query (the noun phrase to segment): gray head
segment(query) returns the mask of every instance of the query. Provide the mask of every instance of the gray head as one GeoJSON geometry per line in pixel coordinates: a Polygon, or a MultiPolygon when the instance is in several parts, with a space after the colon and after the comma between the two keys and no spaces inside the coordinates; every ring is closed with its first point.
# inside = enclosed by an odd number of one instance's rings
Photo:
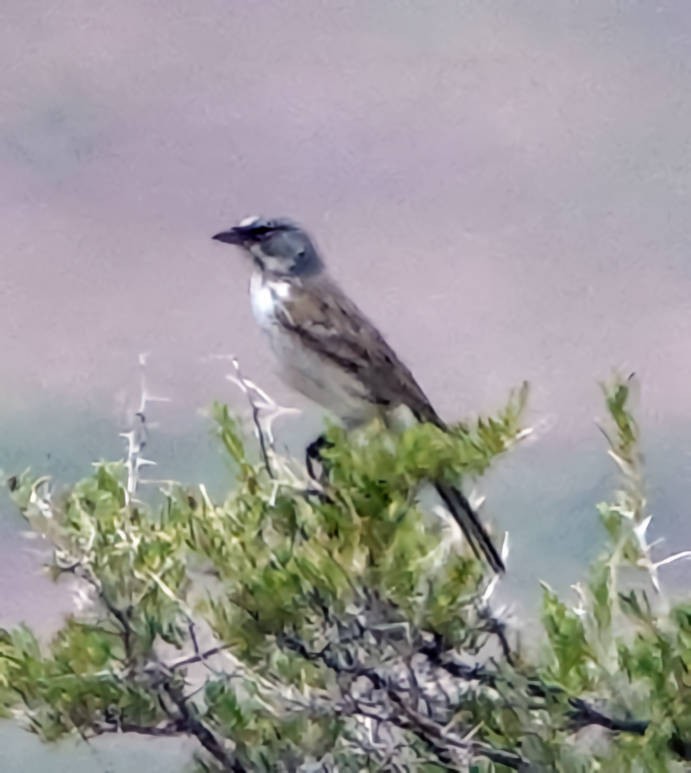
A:
{"type": "Polygon", "coordinates": [[[278,275],[304,276],[319,272],[323,267],[320,257],[308,234],[292,221],[282,218],[251,217],[242,221],[239,225],[214,235],[213,239],[243,248],[250,254],[260,269],[278,275]]]}

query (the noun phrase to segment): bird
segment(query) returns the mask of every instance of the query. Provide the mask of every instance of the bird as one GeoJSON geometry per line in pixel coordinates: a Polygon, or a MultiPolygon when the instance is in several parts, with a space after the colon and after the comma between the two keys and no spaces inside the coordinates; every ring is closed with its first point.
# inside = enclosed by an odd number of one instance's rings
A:
{"type": "MultiPolygon", "coordinates": [[[[315,242],[304,228],[288,218],[253,216],[213,236],[214,240],[240,248],[251,258],[255,268],[250,281],[251,308],[256,321],[267,336],[279,366],[279,375],[290,387],[335,415],[348,430],[364,425],[377,416],[385,417],[404,405],[418,422],[427,422],[446,432],[447,427],[414,377],[373,323],[346,294],[329,274],[315,242]]],[[[459,488],[442,481],[434,481],[433,485],[476,555],[484,559],[497,575],[506,571],[503,560],[475,511],[459,488]]],[[[325,441],[322,435],[308,448],[308,458],[323,448],[325,441]]]]}

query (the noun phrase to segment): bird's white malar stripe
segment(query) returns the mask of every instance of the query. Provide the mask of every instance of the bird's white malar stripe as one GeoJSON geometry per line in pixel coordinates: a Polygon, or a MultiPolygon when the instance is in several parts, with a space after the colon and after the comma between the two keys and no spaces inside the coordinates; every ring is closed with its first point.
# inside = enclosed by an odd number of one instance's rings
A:
{"type": "Polygon", "coordinates": [[[277,282],[275,283],[271,283],[270,287],[277,296],[282,299],[287,299],[290,295],[291,290],[289,282],[277,282]]]}

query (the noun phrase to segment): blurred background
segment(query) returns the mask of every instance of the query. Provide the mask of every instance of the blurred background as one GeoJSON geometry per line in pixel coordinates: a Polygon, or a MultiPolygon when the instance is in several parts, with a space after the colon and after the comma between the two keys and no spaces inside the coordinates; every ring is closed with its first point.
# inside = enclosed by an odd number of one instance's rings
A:
{"type": "MultiPolygon", "coordinates": [[[[521,614],[535,614],[539,578],[563,591],[577,579],[604,539],[594,507],[617,481],[594,419],[604,416],[598,381],[635,370],[641,383],[638,414],[644,435],[654,536],[667,538],[659,553],[691,545],[687,502],[691,493],[691,279],[689,203],[691,184],[691,6],[676,2],[620,3],[406,1],[231,0],[63,1],[3,0],[0,6],[0,337],[2,347],[0,466],[6,475],[30,467],[66,483],[89,473],[91,461],[122,455],[120,437],[139,398],[138,354],[149,352],[149,387],[172,401],[152,406],[150,450],[161,477],[226,486],[230,478],[204,411],[217,398],[245,412],[244,398],[223,378],[230,365],[216,355],[238,355],[244,371],[278,400],[307,410],[284,424],[281,441],[296,447],[319,428],[322,417],[279,384],[250,312],[247,290],[250,268],[237,253],[209,239],[247,214],[288,215],[313,232],[335,276],[383,330],[445,417],[452,419],[495,410],[520,381],[529,379],[535,439],[504,458],[481,484],[487,518],[511,533],[510,588],[503,591],[521,614]]],[[[136,760],[154,770],[172,770],[187,757],[182,744],[109,739],[95,745],[46,748],[11,726],[0,725],[0,770],[124,771],[136,760]]],[[[69,598],[42,576],[36,545],[22,536],[23,524],[3,494],[0,500],[0,625],[26,621],[48,633],[69,606],[69,598]]],[[[689,592],[691,566],[665,568],[663,579],[674,592],[689,592]]]]}

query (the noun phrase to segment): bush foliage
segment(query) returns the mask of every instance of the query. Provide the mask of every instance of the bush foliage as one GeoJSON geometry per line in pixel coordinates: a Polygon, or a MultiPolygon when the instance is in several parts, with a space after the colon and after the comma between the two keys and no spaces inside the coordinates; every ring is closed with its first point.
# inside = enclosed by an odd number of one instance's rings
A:
{"type": "Polygon", "coordinates": [[[127,463],[107,463],[64,492],[53,495],[48,481],[26,474],[10,480],[11,493],[28,523],[52,545],[51,573],[78,595],[79,607],[47,643],[23,625],[0,633],[0,708],[48,742],[76,732],[86,739],[107,733],[138,733],[157,736],[187,735],[199,742],[199,752],[189,764],[206,771],[523,770],[683,770],[691,755],[691,601],[671,602],[660,589],[657,564],[651,556],[637,427],[629,408],[630,383],[619,380],[605,387],[609,454],[620,469],[620,489],[599,510],[604,526],[602,551],[568,602],[544,585],[541,611],[542,631],[511,620],[492,601],[497,579],[460,546],[453,528],[423,510],[416,495],[429,478],[476,476],[520,438],[524,390],[514,394],[497,417],[454,426],[447,435],[432,426],[414,426],[396,434],[374,425],[353,438],[331,427],[322,486],[307,480],[301,463],[273,451],[267,405],[251,401],[263,452],[254,460],[235,420],[224,405],[214,409],[218,436],[233,464],[233,482],[225,499],[215,501],[204,486],[166,485],[151,501],[138,499],[137,479],[142,449],[131,437],[127,463]]]}

